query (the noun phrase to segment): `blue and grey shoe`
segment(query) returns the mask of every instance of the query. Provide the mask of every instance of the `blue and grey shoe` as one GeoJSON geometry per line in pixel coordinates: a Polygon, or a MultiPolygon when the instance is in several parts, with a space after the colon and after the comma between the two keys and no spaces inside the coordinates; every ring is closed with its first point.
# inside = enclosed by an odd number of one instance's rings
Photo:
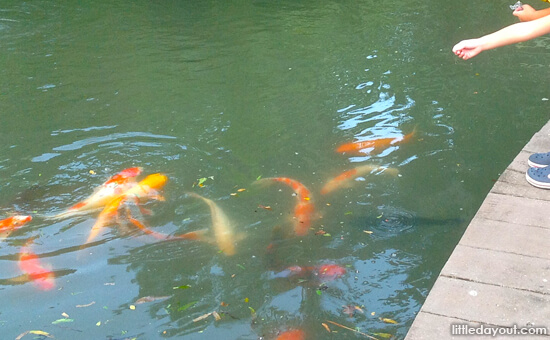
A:
{"type": "Polygon", "coordinates": [[[526,173],[526,180],[532,185],[539,188],[550,189],[550,167],[538,168],[533,167],[528,169],[526,173]]]}
{"type": "Polygon", "coordinates": [[[549,166],[550,164],[550,152],[546,153],[536,153],[531,155],[528,160],[528,165],[531,167],[539,168],[543,168],[549,166]]]}

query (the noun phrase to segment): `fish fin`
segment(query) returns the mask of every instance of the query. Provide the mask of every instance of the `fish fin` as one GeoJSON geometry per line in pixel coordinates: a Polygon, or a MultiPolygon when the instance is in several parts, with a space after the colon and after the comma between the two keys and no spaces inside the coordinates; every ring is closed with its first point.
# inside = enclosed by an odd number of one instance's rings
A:
{"type": "Polygon", "coordinates": [[[186,234],[176,235],[175,237],[184,239],[195,240],[199,240],[204,241],[211,242],[210,238],[205,237],[206,233],[207,235],[208,229],[201,229],[195,231],[184,233],[186,234]]]}

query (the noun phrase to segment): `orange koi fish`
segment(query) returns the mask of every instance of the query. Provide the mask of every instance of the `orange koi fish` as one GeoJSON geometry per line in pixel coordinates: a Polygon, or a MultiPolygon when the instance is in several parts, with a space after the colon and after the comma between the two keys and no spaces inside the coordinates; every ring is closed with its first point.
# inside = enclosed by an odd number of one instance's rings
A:
{"type": "Polygon", "coordinates": [[[142,167],[132,167],[124,170],[113,176],[99,187],[91,196],[69,208],[65,211],[51,217],[55,219],[71,217],[77,215],[85,213],[92,210],[98,209],[103,207],[119,195],[128,190],[136,185],[135,179],[142,171],[142,167]]]}
{"type": "Polygon", "coordinates": [[[372,153],[379,153],[388,148],[389,147],[401,144],[407,142],[411,141],[416,134],[416,127],[412,132],[401,137],[393,138],[383,138],[371,140],[352,142],[341,145],[336,149],[336,152],[343,153],[359,154],[360,155],[372,153]],[[362,151],[365,149],[372,149],[373,150],[367,151],[362,151]]]}
{"type": "Polygon", "coordinates": [[[18,265],[21,270],[29,277],[39,289],[44,290],[50,290],[55,288],[54,273],[51,271],[43,267],[40,261],[38,256],[30,250],[29,241],[27,244],[22,247],[20,251],[18,265]]]}
{"type": "Polygon", "coordinates": [[[289,330],[282,333],[275,339],[277,340],[305,340],[305,332],[301,330],[297,329],[293,329],[295,330],[289,330]]]}
{"type": "Polygon", "coordinates": [[[118,215],[118,211],[122,203],[130,197],[139,201],[143,201],[150,198],[153,199],[163,200],[158,191],[165,185],[168,179],[165,175],[158,173],[149,175],[144,179],[110,201],[100,213],[96,222],[92,228],[89,236],[85,243],[88,243],[94,239],[105,225],[109,224],[118,215]]]}
{"type": "Polygon", "coordinates": [[[284,177],[279,177],[275,178],[266,178],[258,180],[256,183],[260,183],[269,181],[273,181],[285,183],[293,189],[296,195],[298,203],[297,204],[294,211],[294,218],[295,222],[294,227],[295,234],[299,236],[303,236],[307,234],[311,224],[312,216],[315,210],[311,198],[311,192],[301,183],[292,179],[284,177]]]}
{"type": "Polygon", "coordinates": [[[394,168],[387,168],[372,164],[366,164],[346,171],[337,176],[326,183],[321,190],[321,194],[327,194],[337,189],[351,187],[353,183],[353,180],[357,178],[366,174],[375,173],[386,173],[396,176],[398,173],[398,169],[394,168]]]}
{"type": "Polygon", "coordinates": [[[212,219],[212,228],[216,242],[220,251],[229,256],[234,255],[236,252],[235,245],[236,237],[233,230],[233,224],[222,209],[213,201],[195,193],[188,193],[191,195],[204,201],[209,206],[212,219]]]}
{"type": "Polygon", "coordinates": [[[0,220],[0,241],[2,241],[8,237],[11,233],[22,226],[28,222],[32,220],[32,217],[27,215],[16,215],[5,219],[0,220]]]}
{"type": "Polygon", "coordinates": [[[309,266],[305,267],[297,266],[293,266],[289,267],[273,276],[275,278],[297,278],[295,277],[304,278],[314,278],[318,280],[323,282],[332,281],[346,274],[346,270],[344,267],[334,264],[325,264],[318,266],[309,266]]]}

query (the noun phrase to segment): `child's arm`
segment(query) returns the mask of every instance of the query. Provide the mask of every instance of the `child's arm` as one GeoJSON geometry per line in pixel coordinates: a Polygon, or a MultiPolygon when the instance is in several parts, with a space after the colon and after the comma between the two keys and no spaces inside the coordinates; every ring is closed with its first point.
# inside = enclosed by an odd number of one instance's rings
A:
{"type": "Polygon", "coordinates": [[[506,27],[500,30],[476,39],[463,40],[453,47],[453,52],[459,57],[466,60],[475,56],[484,51],[536,38],[545,34],[550,33],[550,16],[546,16],[532,21],[517,23],[506,27]]]}
{"type": "Polygon", "coordinates": [[[524,4],[523,3],[521,11],[520,9],[516,9],[513,13],[514,16],[518,17],[520,21],[524,22],[527,21],[531,21],[545,16],[550,15],[550,8],[543,9],[538,11],[536,10],[532,7],[526,4],[524,4]]]}

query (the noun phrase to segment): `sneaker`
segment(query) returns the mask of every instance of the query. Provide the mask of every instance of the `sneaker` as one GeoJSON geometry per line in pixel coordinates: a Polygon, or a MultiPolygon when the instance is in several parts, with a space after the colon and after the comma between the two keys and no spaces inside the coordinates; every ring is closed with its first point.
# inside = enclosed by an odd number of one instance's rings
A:
{"type": "Polygon", "coordinates": [[[550,167],[538,168],[531,167],[533,168],[528,169],[526,173],[526,180],[532,185],[539,188],[550,189],[550,167]]]}
{"type": "Polygon", "coordinates": [[[531,167],[539,168],[543,168],[549,166],[550,164],[550,152],[546,153],[536,153],[531,155],[528,160],[528,165],[531,167]]]}

